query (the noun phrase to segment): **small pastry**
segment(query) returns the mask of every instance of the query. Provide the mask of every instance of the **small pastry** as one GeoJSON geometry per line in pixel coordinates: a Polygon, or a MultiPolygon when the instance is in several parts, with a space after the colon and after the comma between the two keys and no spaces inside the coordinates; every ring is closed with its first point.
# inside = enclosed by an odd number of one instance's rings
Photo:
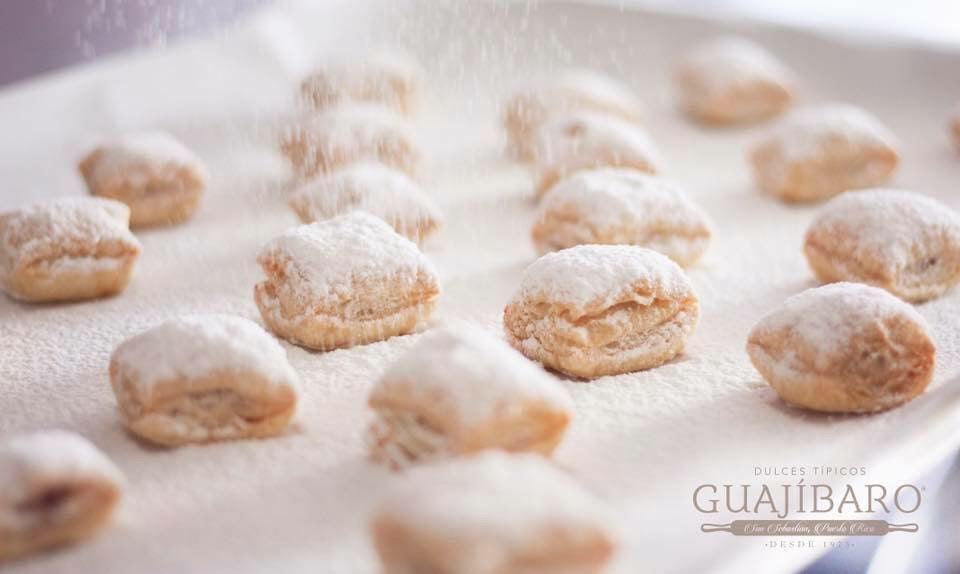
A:
{"type": "Polygon", "coordinates": [[[298,376],[289,363],[284,348],[257,324],[238,316],[212,314],[187,316],[172,319],[126,340],[115,349],[110,362],[110,380],[125,424],[131,432],[152,443],[168,446],[245,438],[260,438],[279,434],[286,428],[296,409],[299,383],[298,376]]]}
{"type": "Polygon", "coordinates": [[[267,278],[255,287],[255,299],[265,323],[275,334],[299,345],[320,350],[325,350],[369,343],[412,332],[432,314],[440,292],[439,283],[434,269],[414,243],[399,235],[384,221],[363,211],[354,211],[336,218],[292,228],[266,245],[258,258],[267,278]]]}
{"type": "Polygon", "coordinates": [[[739,37],[721,37],[702,43],[690,51],[679,64],[673,79],[681,107],[690,117],[706,124],[725,125],[755,123],[779,115],[789,107],[793,99],[795,79],[793,74],[771,54],[752,41],[739,37]]]}
{"type": "Polygon", "coordinates": [[[400,234],[418,243],[422,242],[440,228],[442,219],[439,210],[434,203],[411,178],[399,171],[375,162],[359,162],[309,181],[295,190],[290,199],[289,203],[302,222],[309,223],[326,219],[355,210],[364,210],[386,221],[400,234]]]}
{"type": "Polygon", "coordinates": [[[377,417],[370,427],[371,457],[396,469],[417,463],[489,449],[501,449],[514,452],[529,451],[549,456],[561,440],[572,415],[572,403],[560,383],[500,340],[479,331],[470,330],[458,332],[444,330],[428,334],[387,370],[370,392],[369,403],[377,417]]]}
{"type": "Polygon", "coordinates": [[[300,89],[304,101],[314,110],[323,110],[351,102],[366,102],[382,105],[401,113],[409,114],[415,110],[421,90],[423,72],[418,62],[409,55],[395,52],[377,52],[359,60],[353,59],[330,65],[326,65],[316,70],[302,82],[300,89]]]}
{"type": "Polygon", "coordinates": [[[683,270],[667,257],[649,249],[627,245],[581,245],[544,255],[528,267],[524,273],[519,291],[505,309],[504,322],[509,342],[529,358],[557,371],[573,376],[587,379],[651,368],[665,363],[682,351],[697,322],[699,312],[697,296],[683,270]]]}
{"type": "Polygon", "coordinates": [[[660,179],[631,169],[603,168],[579,172],[556,184],[546,195],[540,204],[532,231],[533,242],[540,254],[582,244],[627,244],[643,246],[665,254],[683,267],[694,263],[706,249],[711,237],[710,225],[706,214],[678,187],[660,179]]]}
{"type": "Polygon", "coordinates": [[[13,298],[31,302],[47,302],[81,300],[111,295],[121,292],[128,283],[141,250],[140,244],[128,228],[129,209],[121,203],[107,199],[85,198],[65,198],[39,203],[0,215],[0,286],[13,298]]]}
{"type": "Polygon", "coordinates": [[[541,127],[551,119],[575,112],[585,111],[614,116],[629,122],[641,123],[642,106],[637,98],[628,88],[617,81],[600,73],[587,70],[572,69],[561,73],[552,78],[523,88],[508,99],[503,106],[502,120],[507,137],[508,151],[512,156],[527,162],[536,158],[538,133],[541,127]]]}
{"type": "Polygon", "coordinates": [[[371,527],[373,542],[385,574],[554,574],[558,573],[601,574],[616,551],[617,542],[611,526],[611,513],[605,505],[586,491],[570,476],[539,456],[488,452],[461,459],[450,460],[412,469],[399,479],[373,517],[371,527]]]}
{"type": "Polygon", "coordinates": [[[851,281],[864,283],[880,287],[907,301],[922,301],[940,296],[960,281],[960,217],[951,209],[933,198],[906,191],[872,189],[844,193],[828,202],[807,230],[804,251],[810,267],[821,282],[851,281]]]}
{"type": "Polygon", "coordinates": [[[121,201],[130,207],[130,225],[135,228],[147,226],[179,223],[191,217],[196,210],[208,181],[207,170],[199,158],[171,135],[161,132],[146,132],[126,135],[97,147],[80,162],[79,169],[91,194],[121,201]]]}
{"type": "Polygon", "coordinates": [[[122,474],[104,454],[83,437],[67,431],[49,430],[11,436],[0,441],[0,561],[21,557],[29,553],[88,539],[107,525],[121,496],[124,480],[122,474]]]}
{"type": "Polygon", "coordinates": [[[892,133],[874,117],[863,110],[849,105],[830,105],[801,111],[787,118],[752,150],[751,160],[757,185],[765,192],[790,202],[806,202],[824,200],[850,189],[866,188],[881,185],[891,179],[899,163],[898,143],[892,133]]]}
{"type": "Polygon", "coordinates": [[[312,177],[319,173],[328,173],[351,163],[366,160],[376,161],[405,172],[413,177],[417,175],[422,154],[410,127],[403,118],[387,108],[369,104],[353,104],[333,108],[307,117],[297,126],[287,132],[281,142],[281,149],[290,161],[297,175],[303,179],[312,177]]]}
{"type": "Polygon", "coordinates": [[[759,321],[749,335],[747,350],[753,364],[767,382],[787,403],[816,411],[860,413],[885,410],[907,402],[922,392],[932,380],[936,351],[925,321],[913,307],[881,289],[857,283],[836,283],[803,291],[787,299],[782,306],[759,321]]]}
{"type": "Polygon", "coordinates": [[[659,154],[651,139],[641,128],[614,117],[587,113],[577,113],[549,123],[541,129],[537,158],[536,175],[536,197],[541,198],[554,184],[578,171],[603,167],[624,167],[652,174],[658,173],[661,169],[659,154]]]}

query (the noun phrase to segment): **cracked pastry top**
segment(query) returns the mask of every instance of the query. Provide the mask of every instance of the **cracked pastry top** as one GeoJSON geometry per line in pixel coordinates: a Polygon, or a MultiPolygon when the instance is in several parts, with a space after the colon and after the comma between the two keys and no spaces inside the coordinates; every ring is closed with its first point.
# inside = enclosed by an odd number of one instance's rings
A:
{"type": "Polygon", "coordinates": [[[312,109],[323,110],[352,102],[365,102],[379,104],[405,114],[413,113],[417,106],[424,74],[419,63],[407,54],[394,50],[374,52],[360,58],[351,58],[338,62],[325,64],[319,67],[303,80],[300,87],[301,98],[312,109]]]}

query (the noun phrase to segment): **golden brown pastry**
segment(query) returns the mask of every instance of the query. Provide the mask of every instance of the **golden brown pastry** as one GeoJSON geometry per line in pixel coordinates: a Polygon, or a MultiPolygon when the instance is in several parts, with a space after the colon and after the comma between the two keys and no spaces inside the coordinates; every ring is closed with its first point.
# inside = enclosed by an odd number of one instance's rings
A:
{"type": "Polygon", "coordinates": [[[140,244],[128,228],[129,209],[121,203],[107,199],[85,198],[64,198],[35,204],[0,215],[0,286],[13,298],[31,302],[46,302],[80,300],[112,295],[121,292],[128,283],[141,250],[140,244]]]}
{"type": "Polygon", "coordinates": [[[841,282],[807,290],[786,300],[782,306],[759,321],[749,335],[747,350],[753,364],[767,382],[786,403],[818,411],[863,413],[888,409],[909,401],[923,391],[932,379],[936,350],[925,321],[913,307],[881,289],[861,284],[841,282]]]}
{"type": "Polygon", "coordinates": [[[845,192],[828,202],[807,230],[804,249],[808,263],[821,282],[849,281],[865,283],[883,288],[908,301],[922,301],[940,296],[960,281],[960,217],[947,206],[932,198],[914,192],[880,189],[845,192]]]}
{"type": "Polygon", "coordinates": [[[128,339],[115,349],[110,361],[110,380],[125,424],[130,431],[149,442],[167,446],[246,438],[260,438],[279,434],[285,429],[295,412],[298,396],[299,378],[289,363],[284,348],[257,324],[239,316],[210,314],[178,317],[128,339]]]}
{"type": "Polygon", "coordinates": [[[707,216],[680,188],[664,180],[630,169],[602,168],[579,172],[556,184],[541,201],[532,230],[533,241],[540,254],[582,244],[627,244],[647,247],[666,255],[682,266],[690,265],[700,258],[710,241],[711,231],[707,216]]]}
{"type": "Polygon", "coordinates": [[[697,322],[699,311],[697,296],[683,270],[667,257],[649,249],[627,245],[580,245],[545,255],[529,266],[524,273],[520,289],[505,309],[504,322],[509,342],[528,357],[562,373],[586,379],[656,367],[668,361],[682,351],[697,322]]]}
{"type": "Polygon", "coordinates": [[[264,321],[275,334],[299,345],[320,350],[364,344],[412,332],[431,315],[440,292],[439,283],[434,269],[414,243],[399,235],[384,221],[363,211],[354,211],[336,218],[292,228],[266,245],[258,258],[267,279],[255,286],[255,298],[264,321]]]}
{"type": "Polygon", "coordinates": [[[367,102],[386,106],[398,112],[408,114],[416,110],[424,74],[420,64],[409,55],[393,50],[372,53],[362,58],[351,58],[338,63],[324,65],[309,75],[301,84],[301,96],[312,109],[323,110],[351,102],[367,102]]]}

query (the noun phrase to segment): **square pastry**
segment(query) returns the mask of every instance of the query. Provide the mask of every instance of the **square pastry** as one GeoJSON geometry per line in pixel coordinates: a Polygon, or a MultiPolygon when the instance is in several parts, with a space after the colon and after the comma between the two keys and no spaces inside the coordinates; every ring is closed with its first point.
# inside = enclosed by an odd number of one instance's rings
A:
{"type": "Polygon", "coordinates": [[[550,455],[562,438],[572,415],[572,404],[566,392],[558,381],[497,338],[477,330],[441,330],[427,335],[387,370],[371,391],[369,403],[377,416],[370,428],[371,455],[397,469],[415,463],[488,449],[501,449],[509,451],[529,451],[550,455]]]}
{"type": "Polygon", "coordinates": [[[126,287],[141,251],[141,245],[128,228],[129,209],[120,202],[97,198],[63,198],[28,206],[0,215],[0,284],[10,297],[31,302],[45,302],[89,299],[118,293],[126,287]]]}
{"type": "Polygon", "coordinates": [[[439,281],[433,267],[414,243],[398,234],[384,221],[364,211],[354,211],[338,217],[293,228],[266,244],[258,258],[267,279],[255,286],[255,298],[264,321],[274,333],[294,343],[314,349],[325,350],[368,343],[411,332],[432,313],[440,293],[439,281]]]}

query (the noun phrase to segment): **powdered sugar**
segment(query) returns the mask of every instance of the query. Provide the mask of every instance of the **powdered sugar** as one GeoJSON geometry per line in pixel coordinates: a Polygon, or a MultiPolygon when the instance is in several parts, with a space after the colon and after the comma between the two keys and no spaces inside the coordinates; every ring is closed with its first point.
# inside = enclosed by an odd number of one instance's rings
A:
{"type": "Polygon", "coordinates": [[[698,45],[688,53],[680,65],[680,69],[685,79],[692,81],[698,90],[703,90],[702,97],[711,97],[758,82],[767,82],[787,86],[796,83],[793,74],[775,57],[759,45],[745,38],[732,36],[725,36],[710,40],[698,45]]]}
{"type": "Polygon", "coordinates": [[[777,143],[784,162],[800,161],[820,157],[824,152],[824,145],[833,142],[844,142],[851,146],[874,147],[897,149],[899,144],[894,134],[875,117],[861,108],[847,104],[829,104],[800,110],[790,115],[771,132],[768,141],[777,143]]]}
{"type": "Polygon", "coordinates": [[[301,92],[310,105],[321,108],[351,100],[377,102],[405,111],[413,104],[412,100],[419,90],[423,72],[418,63],[410,55],[395,51],[378,51],[359,59],[351,58],[346,61],[323,65],[302,83],[301,92]]]}

